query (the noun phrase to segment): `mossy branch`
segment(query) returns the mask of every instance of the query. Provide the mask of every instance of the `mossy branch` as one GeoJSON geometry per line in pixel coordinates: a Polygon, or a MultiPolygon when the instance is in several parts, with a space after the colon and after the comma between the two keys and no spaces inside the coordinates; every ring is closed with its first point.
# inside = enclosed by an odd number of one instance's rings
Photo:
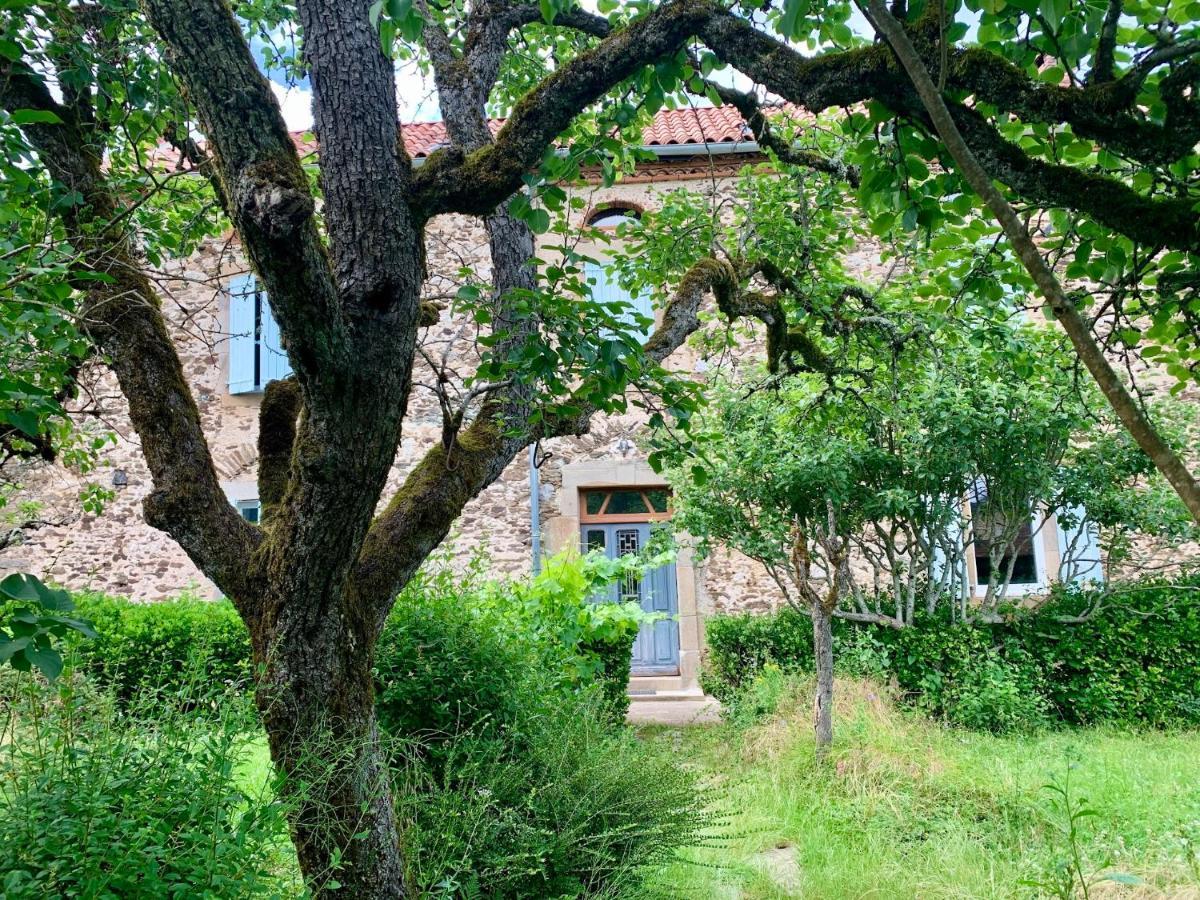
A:
{"type": "Polygon", "coordinates": [[[297,420],[302,411],[302,396],[298,382],[294,377],[272,381],[266,385],[259,411],[258,459],[258,482],[261,520],[266,523],[281,502],[288,486],[297,429],[297,420]]]}

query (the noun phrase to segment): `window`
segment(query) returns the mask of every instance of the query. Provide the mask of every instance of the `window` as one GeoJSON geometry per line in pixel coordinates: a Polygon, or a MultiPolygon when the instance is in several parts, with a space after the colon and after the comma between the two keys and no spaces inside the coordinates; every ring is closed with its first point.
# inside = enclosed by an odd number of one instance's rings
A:
{"type": "Polygon", "coordinates": [[[623,224],[634,223],[640,220],[640,214],[638,210],[631,206],[612,204],[593,211],[588,217],[587,222],[588,226],[610,229],[614,229],[623,224]]]}
{"type": "Polygon", "coordinates": [[[235,507],[241,516],[247,521],[257,525],[260,521],[260,501],[257,499],[249,499],[235,502],[235,507]]]}
{"type": "Polygon", "coordinates": [[[974,562],[976,591],[983,593],[994,576],[997,584],[1003,584],[1011,565],[1011,575],[1008,579],[1009,590],[1019,592],[1038,589],[1045,586],[1044,567],[1040,550],[1042,519],[1026,510],[1018,513],[1003,509],[989,499],[986,482],[981,478],[976,481],[970,496],[971,527],[973,539],[970,550],[974,562]]]}
{"type": "Polygon", "coordinates": [[[260,392],[268,382],[289,376],[292,370],[281,342],[278,327],[271,312],[266,293],[252,274],[232,279],[229,286],[229,391],[234,394],[260,392]]]}
{"type": "MultiPolygon", "coordinates": [[[[610,488],[588,489],[582,492],[582,509],[581,520],[585,522],[635,522],[664,520],[670,517],[669,489],[658,487],[650,488],[634,487],[630,488],[610,488]]],[[[603,532],[593,532],[599,536],[599,546],[603,548],[603,532]]],[[[592,532],[588,531],[588,545],[590,546],[592,532]]]]}

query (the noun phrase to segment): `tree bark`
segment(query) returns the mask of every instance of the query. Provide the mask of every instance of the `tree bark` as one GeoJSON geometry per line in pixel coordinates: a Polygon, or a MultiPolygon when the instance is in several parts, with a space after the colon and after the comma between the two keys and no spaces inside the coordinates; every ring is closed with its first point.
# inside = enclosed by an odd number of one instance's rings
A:
{"type": "Polygon", "coordinates": [[[260,674],[256,694],[274,763],[283,776],[283,797],[288,804],[292,837],[305,881],[316,898],[395,898],[408,896],[392,798],[387,755],[375,719],[372,673],[374,641],[365,640],[360,624],[337,612],[347,603],[326,603],[310,596],[271,597],[267,605],[283,610],[277,620],[256,627],[251,637],[260,674]]]}
{"type": "Polygon", "coordinates": [[[834,685],[832,636],[832,612],[819,603],[812,607],[814,654],[816,677],[816,688],[814,700],[814,731],[817,756],[822,759],[827,753],[832,743],[833,730],[832,721],[832,709],[834,685]]]}

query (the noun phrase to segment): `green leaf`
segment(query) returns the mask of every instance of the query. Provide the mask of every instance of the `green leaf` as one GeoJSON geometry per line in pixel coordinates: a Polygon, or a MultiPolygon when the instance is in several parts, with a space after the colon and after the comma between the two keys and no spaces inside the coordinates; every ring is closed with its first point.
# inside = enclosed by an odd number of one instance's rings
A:
{"type": "Polygon", "coordinates": [[[32,638],[24,636],[13,639],[0,638],[0,664],[10,661],[17,653],[21,652],[31,643],[32,638]]]}
{"type": "Polygon", "coordinates": [[[528,218],[528,223],[531,230],[536,234],[542,234],[548,231],[550,227],[550,217],[548,211],[540,207],[531,209],[528,218]]]}
{"type": "Polygon", "coordinates": [[[1039,10],[1051,28],[1057,32],[1068,10],[1069,4],[1069,0],[1040,0],[1039,10]]]}
{"type": "Polygon", "coordinates": [[[40,581],[30,574],[16,573],[5,577],[0,583],[0,594],[10,599],[25,602],[32,602],[41,603],[42,595],[39,589],[40,581]]]}
{"type": "Polygon", "coordinates": [[[62,124],[62,120],[53,112],[45,110],[23,109],[12,110],[10,115],[13,122],[18,125],[41,124],[62,124]]]}
{"type": "Polygon", "coordinates": [[[1120,884],[1133,886],[1145,884],[1144,880],[1134,874],[1116,872],[1118,873],[1109,873],[1101,878],[1102,881],[1109,881],[1120,884]]]}
{"type": "Polygon", "coordinates": [[[37,648],[27,648],[24,652],[25,658],[34,666],[51,682],[55,681],[62,671],[63,667],[63,661],[61,656],[56,650],[47,647],[37,648]]]}

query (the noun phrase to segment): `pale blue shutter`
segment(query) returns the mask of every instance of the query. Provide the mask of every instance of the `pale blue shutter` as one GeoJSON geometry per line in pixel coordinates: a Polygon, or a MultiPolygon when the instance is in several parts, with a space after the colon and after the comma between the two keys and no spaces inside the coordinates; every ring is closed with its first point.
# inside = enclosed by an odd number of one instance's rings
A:
{"type": "Polygon", "coordinates": [[[955,521],[948,524],[936,534],[930,534],[928,538],[932,545],[930,565],[930,579],[936,585],[945,580],[944,590],[953,596],[958,593],[967,580],[966,562],[964,557],[962,527],[955,521]],[[954,554],[954,559],[951,563],[945,549],[950,548],[954,554]]]}
{"type": "Polygon", "coordinates": [[[228,368],[230,393],[236,394],[253,392],[259,388],[256,379],[256,362],[258,351],[258,339],[256,321],[255,279],[253,275],[241,275],[230,280],[229,287],[229,363],[228,368]]]}
{"type": "Polygon", "coordinates": [[[1056,528],[1060,555],[1060,572],[1070,575],[1072,582],[1080,584],[1090,582],[1100,584],[1104,582],[1103,570],[1099,542],[1098,527],[1086,518],[1086,512],[1082,507],[1074,506],[1066,511],[1069,517],[1075,520],[1075,525],[1065,529],[1060,523],[1056,528]],[[1072,560],[1066,559],[1069,550],[1072,560]]]}
{"type": "Polygon", "coordinates": [[[594,300],[603,303],[623,303],[633,309],[625,308],[617,317],[629,330],[634,338],[642,343],[652,334],[654,317],[651,296],[647,291],[635,296],[621,287],[615,275],[597,263],[586,263],[585,268],[585,277],[592,285],[591,293],[594,300]],[[636,324],[634,311],[648,319],[651,323],[643,328],[636,324]]]}
{"type": "Polygon", "coordinates": [[[289,360],[281,342],[280,331],[264,292],[262,298],[263,337],[261,350],[262,382],[263,388],[270,381],[284,378],[292,373],[289,360]]]}

